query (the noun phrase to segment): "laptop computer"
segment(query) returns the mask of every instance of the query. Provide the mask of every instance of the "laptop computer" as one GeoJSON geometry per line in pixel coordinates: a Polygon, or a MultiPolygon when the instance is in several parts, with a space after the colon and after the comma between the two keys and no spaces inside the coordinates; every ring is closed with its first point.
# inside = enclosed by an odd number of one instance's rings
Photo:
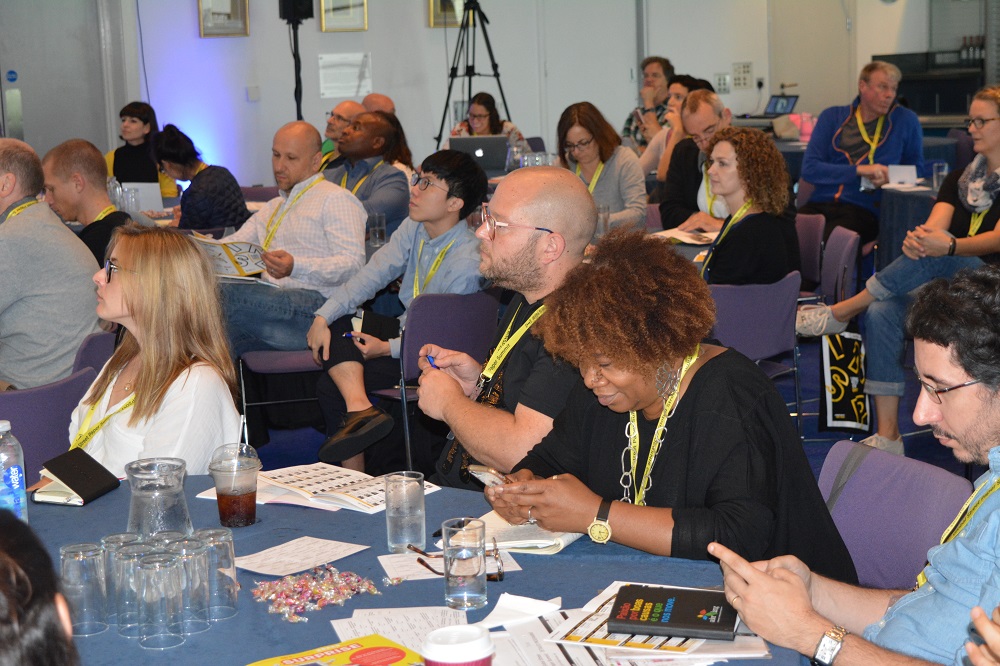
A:
{"type": "Polygon", "coordinates": [[[164,206],[159,183],[129,182],[124,182],[121,184],[123,188],[133,188],[138,190],[138,207],[137,211],[126,211],[129,212],[135,212],[147,210],[158,211],[163,210],[164,206]]]}
{"type": "Polygon", "coordinates": [[[797,103],[799,95],[772,95],[769,100],[764,112],[759,115],[748,115],[747,118],[755,118],[772,119],[792,113],[797,103]]]}
{"type": "Polygon", "coordinates": [[[480,166],[490,178],[505,173],[508,144],[507,137],[500,135],[490,136],[456,137],[450,138],[449,148],[469,154],[480,166]]]}

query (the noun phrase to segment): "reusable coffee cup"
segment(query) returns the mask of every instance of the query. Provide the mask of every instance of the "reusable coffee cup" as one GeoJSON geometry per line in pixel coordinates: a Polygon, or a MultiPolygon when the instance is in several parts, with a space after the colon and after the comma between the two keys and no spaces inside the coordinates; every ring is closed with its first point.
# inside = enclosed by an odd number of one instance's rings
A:
{"type": "Polygon", "coordinates": [[[457,625],[440,628],[427,635],[421,652],[427,666],[491,666],[496,651],[488,630],[478,625],[457,625]]]}

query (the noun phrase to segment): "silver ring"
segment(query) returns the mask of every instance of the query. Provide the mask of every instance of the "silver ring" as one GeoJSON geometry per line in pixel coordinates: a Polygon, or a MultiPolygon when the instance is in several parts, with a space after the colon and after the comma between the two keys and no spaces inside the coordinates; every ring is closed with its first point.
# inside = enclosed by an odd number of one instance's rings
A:
{"type": "Polygon", "coordinates": [[[536,524],[537,520],[532,517],[531,512],[533,507],[529,505],[528,512],[527,524],[536,524]]]}

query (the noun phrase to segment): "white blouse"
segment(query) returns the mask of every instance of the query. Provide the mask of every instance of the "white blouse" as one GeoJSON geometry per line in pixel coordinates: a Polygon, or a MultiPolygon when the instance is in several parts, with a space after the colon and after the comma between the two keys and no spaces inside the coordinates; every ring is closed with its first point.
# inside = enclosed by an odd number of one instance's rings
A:
{"type": "MultiPolygon", "coordinates": [[[[221,445],[238,441],[240,419],[228,386],[216,370],[207,364],[199,362],[181,373],[169,388],[157,414],[132,426],[128,425],[131,409],[114,414],[86,446],[86,452],[119,477],[125,477],[124,465],[137,459],[155,457],[173,457],[185,459],[187,474],[199,475],[208,473],[208,463],[215,448],[221,445]]],[[[105,415],[121,406],[124,401],[109,406],[110,389],[96,406],[90,425],[98,423],[105,415]]],[[[89,407],[81,402],[73,412],[69,430],[69,442],[73,441],[89,407]]]]}

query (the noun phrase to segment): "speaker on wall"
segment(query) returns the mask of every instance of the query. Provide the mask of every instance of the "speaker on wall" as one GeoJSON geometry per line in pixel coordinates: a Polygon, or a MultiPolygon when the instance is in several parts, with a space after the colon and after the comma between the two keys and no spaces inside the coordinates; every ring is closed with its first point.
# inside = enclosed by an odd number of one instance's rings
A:
{"type": "Polygon", "coordinates": [[[313,18],[313,0],[279,0],[279,17],[287,22],[300,21],[313,18]]]}

